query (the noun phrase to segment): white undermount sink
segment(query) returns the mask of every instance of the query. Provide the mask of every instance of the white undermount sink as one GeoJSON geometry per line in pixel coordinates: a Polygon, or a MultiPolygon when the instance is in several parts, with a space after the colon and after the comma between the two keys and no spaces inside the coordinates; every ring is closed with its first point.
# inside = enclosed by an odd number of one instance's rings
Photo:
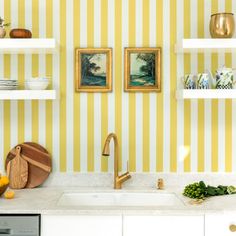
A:
{"type": "Polygon", "coordinates": [[[70,192],[66,193],[63,193],[59,200],[57,204],[59,206],[81,206],[79,207],[87,206],[91,206],[95,207],[104,206],[110,207],[115,206],[135,207],[167,206],[175,206],[183,204],[177,197],[174,193],[144,192],[134,192],[130,193],[122,192],[104,192],[106,193],[100,192],[70,192]]]}

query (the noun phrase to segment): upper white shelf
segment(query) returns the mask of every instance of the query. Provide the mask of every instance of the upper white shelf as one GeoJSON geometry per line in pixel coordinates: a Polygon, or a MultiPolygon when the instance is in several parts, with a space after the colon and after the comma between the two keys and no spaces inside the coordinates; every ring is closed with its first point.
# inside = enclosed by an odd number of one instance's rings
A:
{"type": "Polygon", "coordinates": [[[175,45],[175,52],[178,53],[188,53],[207,52],[231,52],[236,51],[236,38],[224,39],[212,39],[199,38],[195,39],[183,39],[175,45]]]}
{"type": "Polygon", "coordinates": [[[57,91],[55,90],[0,90],[0,100],[54,100],[58,98],[57,91]]]}
{"type": "Polygon", "coordinates": [[[184,89],[180,90],[177,90],[176,93],[176,99],[236,99],[236,89],[184,89]]]}
{"type": "Polygon", "coordinates": [[[56,52],[58,48],[57,45],[56,40],[52,38],[37,38],[23,39],[19,39],[3,38],[5,39],[0,39],[0,53],[16,54],[21,53],[25,54],[28,53],[37,53],[39,54],[52,53],[56,52]]]}

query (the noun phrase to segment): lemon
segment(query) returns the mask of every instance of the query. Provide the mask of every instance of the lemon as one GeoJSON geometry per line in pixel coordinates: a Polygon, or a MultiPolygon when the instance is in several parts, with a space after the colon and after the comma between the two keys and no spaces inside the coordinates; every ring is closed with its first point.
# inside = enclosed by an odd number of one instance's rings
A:
{"type": "Polygon", "coordinates": [[[2,176],[4,177],[0,177],[2,178],[0,179],[2,184],[5,185],[9,184],[9,180],[7,176],[2,176]]]}
{"type": "Polygon", "coordinates": [[[7,199],[13,199],[15,195],[14,191],[10,190],[9,190],[4,193],[4,197],[7,199]]]}

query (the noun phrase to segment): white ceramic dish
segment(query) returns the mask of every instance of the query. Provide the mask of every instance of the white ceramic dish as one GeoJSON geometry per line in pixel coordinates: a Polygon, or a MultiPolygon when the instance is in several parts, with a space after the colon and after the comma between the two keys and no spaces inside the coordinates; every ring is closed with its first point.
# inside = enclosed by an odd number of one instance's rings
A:
{"type": "Polygon", "coordinates": [[[25,82],[25,85],[26,89],[35,90],[43,90],[47,89],[47,88],[49,84],[49,79],[45,78],[31,78],[31,79],[25,82]]]}

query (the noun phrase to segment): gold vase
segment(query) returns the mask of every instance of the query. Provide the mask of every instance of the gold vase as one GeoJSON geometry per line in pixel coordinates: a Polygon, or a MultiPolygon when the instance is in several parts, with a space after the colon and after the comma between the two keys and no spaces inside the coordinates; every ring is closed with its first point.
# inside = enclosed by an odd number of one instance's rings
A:
{"type": "Polygon", "coordinates": [[[235,26],[234,15],[233,13],[218,13],[211,15],[210,25],[209,25],[211,37],[214,38],[232,38],[234,34],[235,30],[235,26]]]}

